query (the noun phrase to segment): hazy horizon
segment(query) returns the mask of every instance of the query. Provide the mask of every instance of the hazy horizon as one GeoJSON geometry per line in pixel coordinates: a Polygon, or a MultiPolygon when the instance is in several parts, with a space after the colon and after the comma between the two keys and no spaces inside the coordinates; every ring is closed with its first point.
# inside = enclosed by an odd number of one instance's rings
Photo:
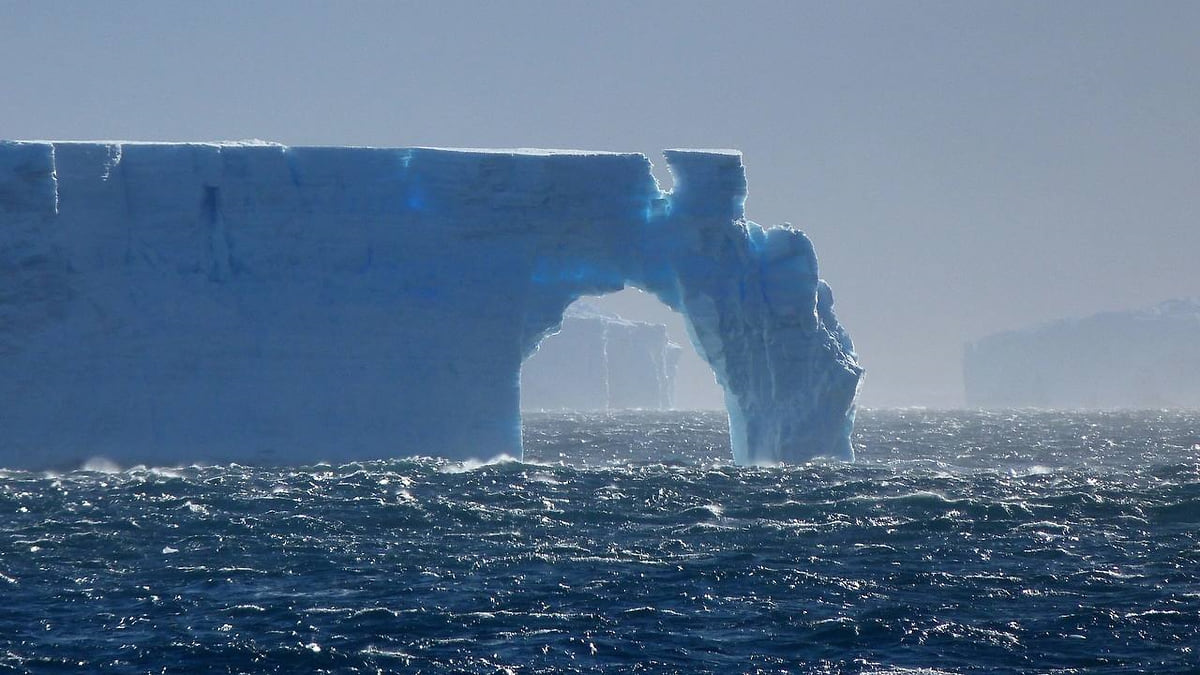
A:
{"type": "MultiPolygon", "coordinates": [[[[1199,296],[1200,198],[1200,4],[1182,2],[860,3],[841,5],[777,2],[742,4],[658,3],[355,3],[263,2],[216,6],[130,2],[117,5],[8,2],[0,6],[0,55],[6,64],[0,108],[0,138],[182,140],[259,138],[290,144],[483,147],[557,147],[645,152],[666,182],[660,150],[671,147],[731,147],[743,150],[749,181],[748,217],[765,225],[788,221],[809,233],[867,373],[860,402],[865,406],[961,406],[963,345],[991,333],[1094,312],[1149,307],[1167,299],[1199,296]]],[[[663,307],[624,296],[608,302],[636,318],[679,324],[663,307]]]]}

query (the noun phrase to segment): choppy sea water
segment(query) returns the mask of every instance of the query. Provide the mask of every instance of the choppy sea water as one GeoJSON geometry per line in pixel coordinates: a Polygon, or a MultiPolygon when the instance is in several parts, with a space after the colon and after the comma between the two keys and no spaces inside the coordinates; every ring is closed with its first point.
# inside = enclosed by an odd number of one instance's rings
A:
{"type": "Polygon", "coordinates": [[[1200,669],[1200,413],[994,413],[909,411],[863,411],[856,438],[860,461],[779,468],[730,467],[724,420],[717,413],[642,413],[526,416],[527,463],[463,464],[421,459],[282,469],[229,466],[38,473],[0,470],[0,672],[682,672],[1195,672],[1200,669]]]}

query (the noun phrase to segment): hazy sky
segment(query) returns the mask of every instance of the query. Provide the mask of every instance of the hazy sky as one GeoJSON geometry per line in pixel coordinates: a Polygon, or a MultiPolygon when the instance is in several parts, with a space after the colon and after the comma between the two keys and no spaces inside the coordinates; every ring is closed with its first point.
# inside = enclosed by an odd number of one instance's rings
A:
{"type": "Polygon", "coordinates": [[[0,0],[0,137],[171,140],[262,138],[292,144],[324,144],[571,147],[644,151],[660,166],[659,149],[680,146],[741,148],[750,180],[749,217],[765,225],[787,220],[809,232],[868,373],[862,394],[865,405],[953,405],[961,403],[962,344],[988,333],[1063,316],[1150,305],[1167,298],[1200,295],[1200,2],[829,2],[444,2],[15,2],[0,0]]]}

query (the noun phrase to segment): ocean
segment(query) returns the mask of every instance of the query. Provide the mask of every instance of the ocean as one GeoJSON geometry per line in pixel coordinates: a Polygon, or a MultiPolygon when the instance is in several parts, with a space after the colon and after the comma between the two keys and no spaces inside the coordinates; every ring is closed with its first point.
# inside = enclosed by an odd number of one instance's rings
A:
{"type": "Polygon", "coordinates": [[[95,466],[71,473],[0,471],[0,672],[223,673],[251,672],[424,673],[1171,673],[1200,672],[1200,412],[988,412],[913,410],[862,410],[854,439],[859,461],[770,468],[731,467],[724,415],[710,412],[526,414],[524,462],[456,463],[423,458],[283,468],[231,465],[166,468],[95,466]]]}

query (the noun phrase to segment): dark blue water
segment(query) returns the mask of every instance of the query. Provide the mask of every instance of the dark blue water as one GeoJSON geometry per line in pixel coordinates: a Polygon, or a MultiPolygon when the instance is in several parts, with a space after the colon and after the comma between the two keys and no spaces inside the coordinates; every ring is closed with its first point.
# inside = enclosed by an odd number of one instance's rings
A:
{"type": "Polygon", "coordinates": [[[731,467],[720,414],[531,415],[526,430],[529,462],[470,466],[423,459],[284,469],[231,466],[47,474],[0,471],[0,671],[61,672],[989,672],[1197,672],[1200,662],[1200,413],[996,413],[869,411],[860,416],[857,463],[752,469],[731,467]]]}

